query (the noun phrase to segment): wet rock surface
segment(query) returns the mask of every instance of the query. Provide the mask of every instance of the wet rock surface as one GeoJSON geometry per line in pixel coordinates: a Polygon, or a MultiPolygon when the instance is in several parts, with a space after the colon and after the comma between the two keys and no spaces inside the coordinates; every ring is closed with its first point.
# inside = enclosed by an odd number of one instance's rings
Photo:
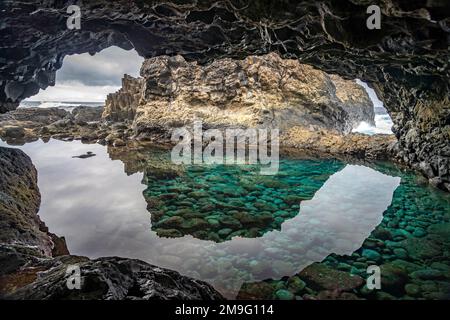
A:
{"type": "MultiPolygon", "coordinates": [[[[64,256],[59,258],[49,259],[42,259],[32,267],[25,269],[30,273],[35,272],[35,276],[32,282],[21,286],[11,293],[3,295],[3,299],[30,299],[41,300],[45,299],[60,300],[74,299],[79,300],[168,300],[172,299],[183,300],[222,300],[222,296],[210,286],[204,282],[182,276],[177,272],[153,266],[141,261],[114,257],[91,260],[83,257],[71,256],[64,256]],[[80,267],[81,277],[80,290],[69,290],[67,284],[70,280],[67,271],[70,266],[76,266],[80,267]]],[[[0,279],[0,285],[8,286],[21,275],[16,273],[7,275],[0,279]]],[[[18,272],[24,274],[24,270],[18,272]]]]}
{"type": "Polygon", "coordinates": [[[314,264],[309,266],[303,270],[299,273],[299,277],[304,280],[307,285],[311,288],[316,290],[345,291],[349,291],[361,287],[365,281],[362,278],[356,275],[352,275],[345,272],[335,270],[330,268],[325,265],[319,264],[314,264]]]}
{"type": "Polygon", "coordinates": [[[19,108],[13,112],[0,115],[0,121],[3,123],[9,123],[12,125],[15,123],[23,123],[28,124],[33,127],[48,125],[57,121],[65,118],[69,116],[69,112],[59,108],[19,108]]]}
{"type": "Polygon", "coordinates": [[[356,158],[367,159],[388,159],[396,161],[400,159],[397,158],[396,140],[394,136],[381,134],[370,136],[357,133],[353,133],[346,135],[335,134],[337,133],[324,130],[311,131],[301,127],[294,127],[287,132],[281,135],[280,139],[280,143],[285,146],[301,150],[313,150],[327,154],[352,156],[356,158]]]}
{"type": "Polygon", "coordinates": [[[71,157],[73,158],[85,159],[96,156],[96,154],[92,153],[94,152],[89,151],[84,154],[83,154],[76,156],[71,157]]]}
{"type": "Polygon", "coordinates": [[[82,106],[78,106],[73,109],[71,113],[73,118],[73,121],[77,124],[82,124],[92,122],[97,122],[101,120],[102,118],[102,114],[104,109],[102,106],[94,107],[82,106]]]}
{"type": "Polygon", "coordinates": [[[48,108],[44,109],[38,108],[22,108],[6,114],[0,114],[0,136],[5,140],[12,144],[23,144],[23,143],[37,140],[40,133],[45,133],[47,129],[46,126],[60,123],[70,115],[67,111],[57,108],[48,108]]]}
{"type": "Polygon", "coordinates": [[[98,140],[98,134],[96,131],[100,131],[100,123],[103,107],[92,107],[80,106],[75,108],[70,112],[60,108],[20,108],[9,113],[0,115],[0,137],[12,145],[22,145],[25,143],[35,141],[40,138],[45,139],[52,137],[61,139],[72,140],[76,137],[80,139],[92,141],[93,140],[98,140]]]}
{"type": "Polygon", "coordinates": [[[75,108],[70,112],[57,108],[20,108],[5,114],[0,115],[0,137],[9,144],[14,145],[20,145],[40,139],[47,141],[51,138],[65,141],[80,140],[87,143],[94,143],[124,145],[123,141],[132,137],[132,131],[129,123],[110,123],[102,120],[103,107],[92,107],[80,106],[75,108]]]}

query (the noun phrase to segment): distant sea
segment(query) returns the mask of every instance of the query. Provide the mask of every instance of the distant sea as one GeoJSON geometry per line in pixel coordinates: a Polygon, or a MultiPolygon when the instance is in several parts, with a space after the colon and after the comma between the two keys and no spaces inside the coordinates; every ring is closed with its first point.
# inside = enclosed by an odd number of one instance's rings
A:
{"type": "Polygon", "coordinates": [[[46,108],[57,107],[65,110],[71,112],[75,107],[82,106],[94,107],[103,106],[105,102],[71,102],[63,101],[65,102],[57,101],[22,101],[19,107],[20,108],[46,108]]]}
{"type": "Polygon", "coordinates": [[[374,90],[365,83],[358,79],[357,78],[356,83],[362,86],[366,91],[374,106],[375,116],[375,127],[366,122],[361,122],[358,127],[352,130],[352,132],[356,132],[363,133],[368,135],[381,134],[393,134],[392,130],[393,122],[384,106],[382,101],[378,98],[374,90]]]}

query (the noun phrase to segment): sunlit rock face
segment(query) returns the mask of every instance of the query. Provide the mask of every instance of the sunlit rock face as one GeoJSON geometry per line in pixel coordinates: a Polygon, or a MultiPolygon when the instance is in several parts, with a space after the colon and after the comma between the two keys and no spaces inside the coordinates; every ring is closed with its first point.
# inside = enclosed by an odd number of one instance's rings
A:
{"type": "Polygon", "coordinates": [[[313,150],[320,153],[335,155],[346,155],[362,159],[393,159],[396,155],[396,138],[392,135],[377,135],[369,136],[364,134],[354,133],[348,135],[344,135],[322,130],[314,131],[299,127],[294,127],[280,137],[280,142],[284,146],[302,150],[313,150]]]}
{"type": "Polygon", "coordinates": [[[203,121],[204,125],[210,128],[237,127],[246,128],[277,128],[284,132],[295,126],[305,127],[311,129],[325,129],[347,134],[362,121],[374,123],[373,105],[364,89],[353,81],[343,79],[338,76],[330,76],[325,73],[291,59],[281,59],[279,55],[273,53],[268,55],[247,57],[243,60],[219,59],[206,66],[201,66],[194,62],[189,63],[181,56],[170,57],[164,56],[145,60],[141,70],[142,79],[130,79],[129,75],[123,79],[124,87],[107,100],[105,111],[106,119],[112,114],[123,114],[121,121],[129,119],[131,114],[135,113],[133,125],[137,135],[162,129],[170,132],[172,128],[191,124],[195,119],[203,121]],[[140,101],[136,102],[138,94],[136,88],[141,83],[140,101]],[[120,101],[131,101],[124,104],[120,101]]]}
{"type": "Polygon", "coordinates": [[[56,69],[60,68],[65,55],[86,52],[95,53],[113,44],[126,49],[135,48],[139,54],[146,58],[164,55],[183,55],[188,61],[211,62],[221,57],[240,58],[277,51],[285,58],[298,58],[304,63],[315,66],[329,73],[336,73],[348,79],[358,78],[369,83],[380,96],[393,119],[401,157],[408,163],[418,168],[440,187],[450,190],[450,157],[448,147],[450,110],[448,100],[450,71],[449,62],[450,5],[444,1],[417,1],[409,2],[397,0],[379,1],[383,17],[380,31],[366,29],[367,6],[374,3],[365,0],[329,1],[288,1],[278,2],[256,1],[187,1],[180,4],[174,1],[91,1],[83,6],[82,30],[73,31],[66,29],[66,8],[71,1],[54,1],[3,1],[0,5],[0,17],[3,23],[0,32],[1,53],[0,60],[0,113],[16,108],[21,100],[54,83],[56,69]]]}
{"type": "Polygon", "coordinates": [[[329,75],[308,65],[303,65],[292,59],[281,59],[279,55],[273,53],[262,56],[251,56],[242,60],[228,59],[218,59],[204,67],[195,62],[187,62],[182,56],[150,58],[145,61],[141,69],[141,78],[136,79],[127,75],[123,79],[123,87],[117,92],[108,96],[103,116],[105,120],[132,122],[135,137],[139,139],[152,139],[158,132],[170,139],[170,134],[174,128],[185,126],[191,127],[194,120],[200,120],[205,128],[279,128],[281,135],[281,145],[316,150],[325,153],[353,155],[374,158],[386,158],[395,139],[385,136],[377,138],[355,134],[343,136],[362,121],[374,123],[374,107],[365,90],[354,81],[344,79],[336,75],[329,75]]]}
{"type": "Polygon", "coordinates": [[[105,106],[102,117],[108,121],[119,121],[134,120],[136,109],[139,103],[141,97],[143,81],[141,78],[137,79],[126,74],[122,80],[122,85],[121,89],[114,93],[108,95],[105,104],[105,106]]]}

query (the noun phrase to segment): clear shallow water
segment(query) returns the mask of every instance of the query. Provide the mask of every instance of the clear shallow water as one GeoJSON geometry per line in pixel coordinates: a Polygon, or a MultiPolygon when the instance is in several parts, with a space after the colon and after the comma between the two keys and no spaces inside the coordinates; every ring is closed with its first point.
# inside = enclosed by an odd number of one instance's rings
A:
{"type": "MultiPolygon", "coordinates": [[[[332,269],[367,277],[366,269],[369,264],[382,265],[389,281],[384,283],[383,291],[375,293],[359,288],[354,290],[355,295],[373,298],[447,298],[449,274],[449,195],[418,183],[417,176],[380,164],[373,168],[347,164],[334,160],[304,160],[282,159],[278,176],[268,178],[255,175],[250,167],[203,167],[175,168],[166,161],[165,153],[155,149],[126,150],[52,140],[45,144],[39,141],[20,147],[31,157],[38,170],[42,203],[40,215],[52,232],[65,236],[70,253],[92,257],[115,256],[138,258],[159,266],[176,270],[185,275],[207,281],[229,298],[243,296],[261,298],[251,285],[263,283],[273,289],[273,297],[286,288],[298,272],[312,263],[321,261],[332,269]],[[96,153],[95,157],[85,159],[71,158],[89,151],[96,153]],[[204,206],[215,203],[214,208],[204,206]]],[[[292,294],[300,295],[318,293],[306,288],[292,294]]]]}

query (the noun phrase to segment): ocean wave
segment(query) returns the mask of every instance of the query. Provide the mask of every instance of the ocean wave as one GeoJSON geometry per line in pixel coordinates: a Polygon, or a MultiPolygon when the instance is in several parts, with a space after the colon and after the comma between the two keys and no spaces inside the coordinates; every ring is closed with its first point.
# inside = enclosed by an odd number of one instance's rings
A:
{"type": "Polygon", "coordinates": [[[388,114],[385,114],[381,115],[375,115],[375,126],[371,125],[370,124],[366,122],[362,122],[355,128],[351,131],[354,132],[361,133],[369,135],[380,134],[393,134],[392,129],[393,123],[389,115],[388,114]]]}
{"type": "Polygon", "coordinates": [[[103,103],[101,102],[69,102],[47,101],[42,101],[44,102],[36,101],[24,101],[20,104],[19,108],[58,108],[63,109],[67,111],[71,111],[76,107],[81,106],[85,106],[94,107],[103,105],[103,103]]]}

